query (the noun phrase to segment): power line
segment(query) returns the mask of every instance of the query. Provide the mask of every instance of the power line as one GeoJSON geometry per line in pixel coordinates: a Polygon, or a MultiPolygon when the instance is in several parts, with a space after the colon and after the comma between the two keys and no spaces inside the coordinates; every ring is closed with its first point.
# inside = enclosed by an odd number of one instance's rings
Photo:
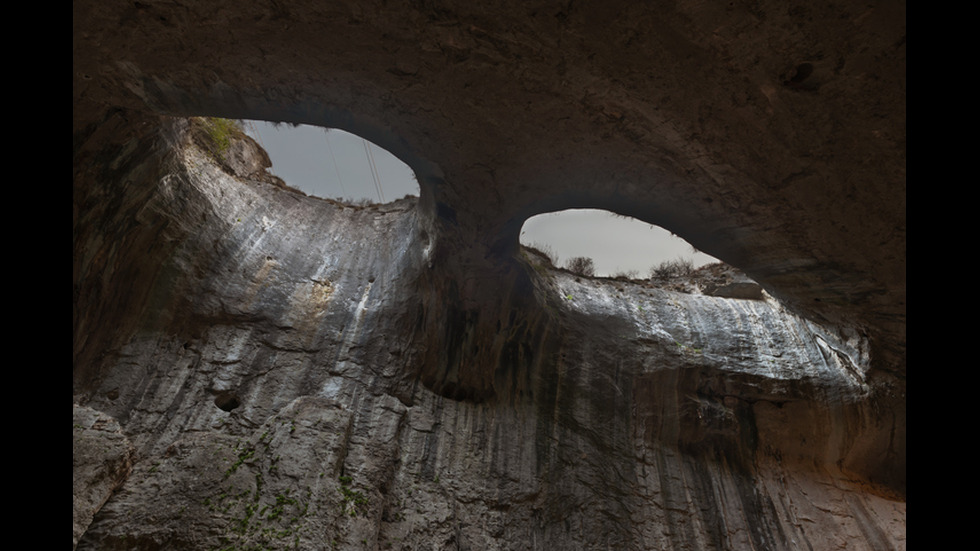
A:
{"type": "Polygon", "coordinates": [[[328,150],[330,154],[342,191],[342,198],[346,198],[347,194],[339,171],[339,167],[335,158],[333,150],[330,142],[329,135],[330,129],[325,129],[325,136],[327,144],[328,150]]]}
{"type": "Polygon", "coordinates": [[[369,144],[366,139],[361,138],[366,152],[378,195],[380,203],[385,203],[380,179],[369,144]]]}

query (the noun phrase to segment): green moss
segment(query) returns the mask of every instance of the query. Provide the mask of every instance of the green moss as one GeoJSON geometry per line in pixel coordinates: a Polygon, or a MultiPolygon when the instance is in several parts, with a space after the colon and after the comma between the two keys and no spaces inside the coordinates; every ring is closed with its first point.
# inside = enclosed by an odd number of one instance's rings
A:
{"type": "Polygon", "coordinates": [[[353,481],[351,477],[347,476],[340,476],[338,479],[341,485],[339,491],[343,497],[342,512],[348,514],[352,517],[356,517],[358,513],[365,514],[369,503],[368,499],[362,492],[350,489],[350,485],[353,481]]]}
{"type": "Polygon", "coordinates": [[[233,141],[242,138],[245,134],[237,120],[210,117],[192,119],[192,124],[195,129],[194,133],[196,142],[201,146],[217,161],[224,161],[233,141]]]}
{"type": "Polygon", "coordinates": [[[224,155],[230,146],[233,139],[242,132],[237,122],[229,119],[219,118],[206,118],[206,126],[210,139],[214,144],[219,154],[224,155]]]}
{"type": "Polygon", "coordinates": [[[236,472],[240,466],[253,457],[255,453],[255,448],[248,446],[240,450],[238,457],[238,460],[232,465],[229,468],[225,473],[225,478],[227,478],[236,472]]]}
{"type": "MultiPolygon", "coordinates": [[[[267,431],[250,443],[239,441],[235,448],[236,456],[225,472],[226,479],[241,469],[254,475],[254,486],[248,483],[249,477],[238,476],[225,487],[219,489],[220,495],[214,495],[204,500],[204,504],[207,509],[224,517],[227,522],[225,533],[219,536],[220,545],[211,549],[264,550],[296,548],[303,531],[313,494],[311,489],[294,497],[288,489],[276,490],[282,485],[278,473],[281,456],[275,455],[270,446],[275,434],[267,431]]],[[[361,503],[355,498],[354,503],[361,503]]]]}

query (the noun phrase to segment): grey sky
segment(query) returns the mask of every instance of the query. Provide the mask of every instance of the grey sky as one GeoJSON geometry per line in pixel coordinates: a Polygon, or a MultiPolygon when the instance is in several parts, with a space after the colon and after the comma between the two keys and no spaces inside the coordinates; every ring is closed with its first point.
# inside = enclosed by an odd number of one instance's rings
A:
{"type": "Polygon", "coordinates": [[[419,189],[411,169],[384,149],[355,135],[336,129],[326,131],[322,128],[305,125],[295,127],[284,124],[277,127],[269,123],[248,120],[246,129],[267,151],[273,163],[272,172],[293,186],[309,194],[327,198],[357,200],[366,198],[376,202],[382,202],[377,192],[368,153],[372,155],[382,186],[383,202],[389,202],[410,195],[418,195],[419,189]]]}
{"type": "MultiPolygon", "coordinates": [[[[277,128],[269,123],[248,121],[245,128],[268,152],[273,163],[272,172],[291,185],[311,195],[332,198],[380,200],[369,158],[370,151],[381,185],[381,193],[386,203],[407,195],[419,195],[418,185],[410,168],[385,150],[357,136],[335,129],[327,131],[319,127],[281,125],[277,128]]],[[[572,257],[585,256],[594,259],[597,275],[609,275],[619,272],[636,271],[640,277],[646,277],[652,267],[663,261],[681,258],[690,259],[697,267],[717,260],[694,250],[690,245],[661,228],[630,218],[617,217],[606,211],[594,210],[570,210],[559,213],[539,215],[528,220],[522,229],[521,242],[529,245],[546,246],[559,256],[559,263],[563,264],[572,257]]]]}
{"type": "Polygon", "coordinates": [[[562,266],[571,258],[581,256],[593,258],[597,275],[612,275],[618,272],[636,271],[639,277],[647,277],[652,267],[664,261],[682,258],[691,260],[696,267],[718,261],[714,258],[697,251],[683,239],[673,236],[666,230],[635,219],[616,216],[606,211],[590,209],[577,209],[535,216],[528,220],[522,228],[521,242],[528,245],[547,244],[560,257],[558,261],[562,266]]]}

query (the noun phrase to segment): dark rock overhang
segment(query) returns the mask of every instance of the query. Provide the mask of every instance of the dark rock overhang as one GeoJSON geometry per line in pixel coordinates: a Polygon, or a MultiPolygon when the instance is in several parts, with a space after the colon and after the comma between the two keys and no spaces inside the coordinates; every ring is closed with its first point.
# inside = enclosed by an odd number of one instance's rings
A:
{"type": "MultiPolygon", "coordinates": [[[[773,294],[807,317],[862,326],[874,343],[873,367],[905,376],[905,5],[891,2],[796,7],[785,3],[645,5],[632,2],[554,5],[517,2],[444,5],[297,2],[239,3],[77,2],[73,4],[73,137],[76,186],[90,159],[77,147],[110,110],[135,119],[145,115],[210,115],[308,123],[349,129],[387,148],[416,169],[422,189],[422,206],[438,220],[436,245],[470,252],[476,260],[459,266],[480,266],[480,259],[514,253],[520,224],[532,214],[571,207],[600,207],[663,226],[708,253],[744,270],[773,294]]],[[[119,134],[98,139],[125,141],[119,134]]]]}

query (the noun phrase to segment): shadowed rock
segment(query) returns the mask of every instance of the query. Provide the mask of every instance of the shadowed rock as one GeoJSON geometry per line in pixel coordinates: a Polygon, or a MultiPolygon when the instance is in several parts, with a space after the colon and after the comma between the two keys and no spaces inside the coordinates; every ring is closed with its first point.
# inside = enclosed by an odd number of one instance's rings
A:
{"type": "Polygon", "coordinates": [[[73,403],[117,423],[124,448],[75,447],[74,535],[79,549],[143,548],[650,549],[905,548],[905,5],[791,8],[772,1],[749,8],[682,3],[663,8],[622,5],[541,7],[526,3],[460,6],[279,3],[272,5],[75,2],[73,11],[73,403]],[[589,279],[546,267],[521,252],[517,232],[533,214],[574,207],[602,208],[662,226],[757,280],[770,296],[756,301],[685,293],[622,281],[589,279]],[[359,133],[407,161],[419,177],[420,198],[357,207],[305,196],[265,176],[263,154],[246,139],[233,140],[230,158],[200,143],[191,115],[259,118],[333,126],[359,133]],[[129,446],[140,460],[79,506],[81,488],[102,488],[89,468],[129,446]]]}

